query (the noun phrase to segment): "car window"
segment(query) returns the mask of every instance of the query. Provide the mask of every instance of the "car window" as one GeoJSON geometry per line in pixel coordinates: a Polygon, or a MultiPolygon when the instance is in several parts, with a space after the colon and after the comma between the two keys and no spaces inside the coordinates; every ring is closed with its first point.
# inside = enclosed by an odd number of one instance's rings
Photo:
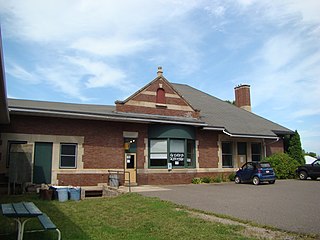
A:
{"type": "Polygon", "coordinates": [[[243,170],[247,169],[247,163],[243,165],[242,168],[243,170]]]}
{"type": "Polygon", "coordinates": [[[270,168],[271,167],[270,163],[260,163],[260,167],[263,168],[270,168]]]}
{"type": "Polygon", "coordinates": [[[313,165],[316,166],[320,166],[320,160],[318,160],[314,162],[313,165]]]}
{"type": "Polygon", "coordinates": [[[254,167],[252,163],[248,163],[247,165],[247,169],[251,170],[255,168],[254,167]]]}

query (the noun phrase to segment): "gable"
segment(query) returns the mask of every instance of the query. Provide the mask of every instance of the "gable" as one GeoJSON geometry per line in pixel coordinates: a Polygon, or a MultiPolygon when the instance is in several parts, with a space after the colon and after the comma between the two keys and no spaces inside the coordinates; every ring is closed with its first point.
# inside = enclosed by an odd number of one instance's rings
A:
{"type": "Polygon", "coordinates": [[[173,87],[162,75],[162,70],[160,74],[158,70],[158,77],[138,91],[132,95],[124,101],[116,101],[116,111],[121,112],[137,113],[159,115],[184,117],[195,118],[199,118],[199,111],[195,109],[190,105],[188,101],[183,98],[173,87]]]}

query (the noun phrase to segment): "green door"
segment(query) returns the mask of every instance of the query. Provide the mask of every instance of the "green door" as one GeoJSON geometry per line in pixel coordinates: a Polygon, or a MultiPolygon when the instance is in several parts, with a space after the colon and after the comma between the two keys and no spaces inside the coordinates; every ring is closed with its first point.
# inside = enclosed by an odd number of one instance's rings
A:
{"type": "Polygon", "coordinates": [[[48,143],[38,142],[39,143],[35,143],[34,163],[33,176],[33,183],[38,184],[47,183],[45,184],[50,184],[51,182],[52,160],[52,148],[53,144],[52,143],[48,143]]]}

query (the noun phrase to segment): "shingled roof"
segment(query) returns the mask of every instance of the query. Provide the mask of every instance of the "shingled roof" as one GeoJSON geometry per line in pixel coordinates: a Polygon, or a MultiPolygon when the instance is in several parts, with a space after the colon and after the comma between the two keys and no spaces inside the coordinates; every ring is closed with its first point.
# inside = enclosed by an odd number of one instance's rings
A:
{"type": "Polygon", "coordinates": [[[200,110],[201,120],[208,124],[207,129],[211,128],[224,128],[226,133],[235,136],[257,136],[274,137],[281,134],[292,134],[293,132],[289,129],[259,116],[253,113],[237,107],[227,102],[221,100],[197,89],[183,84],[171,84],[175,89],[196,108],[200,110]]]}
{"type": "Polygon", "coordinates": [[[251,112],[244,110],[201,91],[187,85],[171,83],[172,87],[195,108],[200,110],[200,119],[181,117],[153,115],[149,114],[132,113],[116,112],[115,106],[105,105],[79,104],[64,103],[24,100],[10,99],[8,101],[9,109],[11,114],[24,114],[38,116],[65,117],[72,118],[104,120],[149,123],[159,123],[182,124],[192,125],[200,127],[210,130],[219,130],[230,136],[239,137],[245,137],[274,138],[279,135],[288,134],[292,134],[291,130],[273,122],[263,118],[251,112]]]}
{"type": "Polygon", "coordinates": [[[80,104],[56,102],[26,100],[13,99],[8,99],[9,108],[10,114],[26,115],[37,116],[70,118],[81,119],[104,120],[108,121],[150,123],[161,123],[178,124],[200,126],[206,126],[207,124],[198,119],[192,118],[169,116],[157,115],[133,113],[116,112],[115,106],[107,105],[80,104]]]}

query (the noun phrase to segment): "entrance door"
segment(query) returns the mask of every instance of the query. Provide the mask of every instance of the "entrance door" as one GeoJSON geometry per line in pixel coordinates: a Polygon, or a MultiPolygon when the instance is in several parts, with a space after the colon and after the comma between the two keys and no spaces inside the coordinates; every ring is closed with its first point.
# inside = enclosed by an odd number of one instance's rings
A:
{"type": "Polygon", "coordinates": [[[136,154],[134,153],[125,153],[125,183],[128,184],[130,179],[130,184],[136,184],[136,154]]]}
{"type": "Polygon", "coordinates": [[[38,184],[47,183],[45,184],[50,184],[51,182],[52,160],[52,148],[53,144],[52,143],[48,143],[38,142],[39,143],[35,143],[34,163],[33,176],[33,183],[38,184]]]}

